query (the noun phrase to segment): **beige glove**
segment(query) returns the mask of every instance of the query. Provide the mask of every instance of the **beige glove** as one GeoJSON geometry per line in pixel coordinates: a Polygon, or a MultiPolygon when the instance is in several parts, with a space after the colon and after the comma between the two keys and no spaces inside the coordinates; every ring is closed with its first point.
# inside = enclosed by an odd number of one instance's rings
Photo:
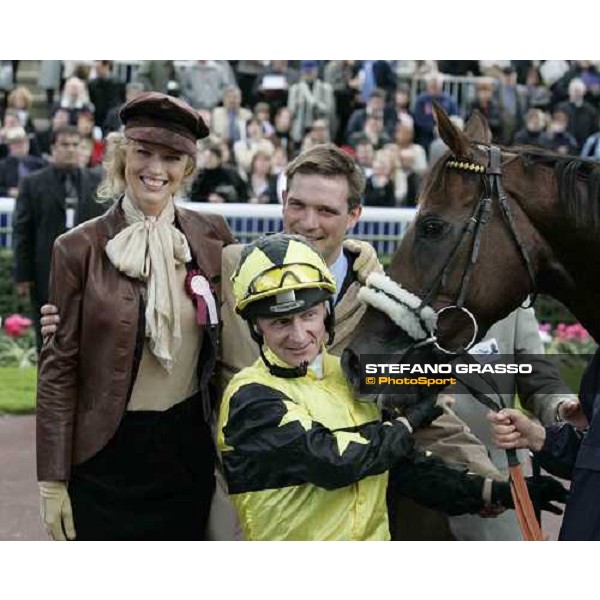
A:
{"type": "Polygon", "coordinates": [[[366,242],[352,238],[349,238],[343,241],[343,247],[353,253],[358,255],[354,263],[353,270],[356,272],[358,280],[361,284],[365,284],[366,279],[369,274],[373,272],[383,272],[383,268],[379,260],[376,252],[372,245],[366,242]]]}
{"type": "Polygon", "coordinates": [[[74,540],[76,536],[70,499],[68,493],[66,483],[57,481],[51,481],[49,482],[39,482],[40,497],[41,503],[41,517],[49,536],[56,541],[74,540]]]}

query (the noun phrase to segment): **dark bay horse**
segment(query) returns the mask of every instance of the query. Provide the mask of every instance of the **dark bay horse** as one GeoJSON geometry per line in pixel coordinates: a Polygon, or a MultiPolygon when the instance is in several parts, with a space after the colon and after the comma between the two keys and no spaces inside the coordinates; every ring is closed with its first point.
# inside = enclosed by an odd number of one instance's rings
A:
{"type": "MultiPolygon", "coordinates": [[[[369,307],[341,359],[347,379],[358,389],[360,356],[367,354],[394,354],[396,362],[403,362],[410,353],[424,363],[439,354],[450,356],[464,352],[483,337],[490,326],[543,291],[564,303],[595,338],[600,342],[600,164],[529,147],[501,148],[493,144],[490,129],[481,114],[474,115],[461,133],[438,106],[434,106],[439,132],[449,151],[437,162],[424,185],[415,218],[393,258],[388,277],[372,273],[360,294],[369,307]]],[[[525,539],[541,539],[514,451],[508,451],[516,503],[520,502],[519,520],[525,539]]],[[[369,397],[389,409],[399,409],[437,391],[416,386],[401,395],[373,394],[369,397]]],[[[594,431],[600,441],[600,422],[594,431]]]]}
{"type": "Polygon", "coordinates": [[[596,340],[600,342],[600,165],[573,157],[555,154],[531,147],[500,148],[492,144],[490,130],[484,118],[477,113],[470,119],[463,132],[456,128],[443,110],[436,106],[435,111],[440,135],[450,150],[436,164],[424,185],[416,216],[394,256],[389,271],[389,280],[370,280],[363,299],[370,305],[343,357],[343,366],[349,380],[357,384],[358,356],[362,354],[390,353],[401,354],[410,348],[424,355],[436,349],[452,350],[468,347],[482,338],[489,327],[540,292],[556,297],[571,310],[596,340]]]}

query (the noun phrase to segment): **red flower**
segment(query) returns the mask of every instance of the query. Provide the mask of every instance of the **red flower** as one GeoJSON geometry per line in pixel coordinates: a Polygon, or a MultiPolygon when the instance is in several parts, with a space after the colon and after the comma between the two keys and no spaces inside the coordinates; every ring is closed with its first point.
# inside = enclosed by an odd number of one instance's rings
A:
{"type": "Polygon", "coordinates": [[[13,314],[5,319],[4,324],[4,329],[7,335],[14,337],[20,337],[25,334],[26,329],[32,325],[32,320],[17,314],[13,314]]]}

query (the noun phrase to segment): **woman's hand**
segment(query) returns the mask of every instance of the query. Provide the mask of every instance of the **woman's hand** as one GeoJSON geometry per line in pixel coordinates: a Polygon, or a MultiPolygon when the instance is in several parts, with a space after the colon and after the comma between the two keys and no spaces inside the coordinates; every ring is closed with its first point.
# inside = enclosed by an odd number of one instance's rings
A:
{"type": "Polygon", "coordinates": [[[543,447],[546,434],[545,429],[540,425],[535,423],[520,411],[513,409],[505,409],[497,413],[489,412],[487,417],[491,424],[493,441],[500,448],[506,449],[517,448],[527,448],[533,451],[539,451],[543,447]]]}

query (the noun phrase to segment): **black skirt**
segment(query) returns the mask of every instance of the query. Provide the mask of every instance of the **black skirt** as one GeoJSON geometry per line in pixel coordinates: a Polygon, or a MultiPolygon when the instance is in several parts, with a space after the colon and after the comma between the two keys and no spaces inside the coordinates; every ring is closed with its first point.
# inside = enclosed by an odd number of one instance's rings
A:
{"type": "Polygon", "coordinates": [[[77,540],[204,540],[215,483],[214,474],[215,452],[209,428],[202,415],[200,395],[178,404],[165,412],[139,411],[126,412],[114,437],[99,453],[86,462],[74,467],[69,487],[77,540]]]}

